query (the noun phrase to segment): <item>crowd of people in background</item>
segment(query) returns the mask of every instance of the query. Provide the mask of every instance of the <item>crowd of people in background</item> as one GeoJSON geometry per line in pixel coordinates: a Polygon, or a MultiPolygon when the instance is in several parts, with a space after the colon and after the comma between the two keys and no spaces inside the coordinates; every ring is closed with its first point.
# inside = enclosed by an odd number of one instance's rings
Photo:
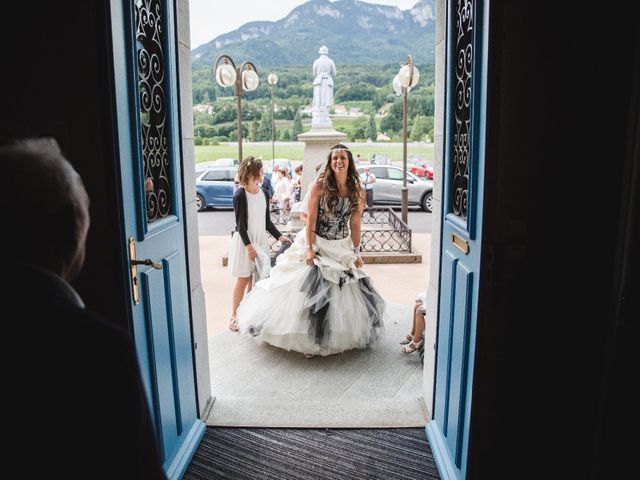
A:
{"type": "MultiPolygon", "coordinates": [[[[289,219],[289,217],[293,204],[300,201],[301,197],[303,167],[301,164],[295,167],[292,173],[288,168],[274,164],[271,172],[265,172],[260,183],[260,186],[267,196],[270,208],[270,210],[276,213],[277,223],[286,223],[289,219]]],[[[239,185],[238,179],[236,177],[236,185],[239,185]]]]}

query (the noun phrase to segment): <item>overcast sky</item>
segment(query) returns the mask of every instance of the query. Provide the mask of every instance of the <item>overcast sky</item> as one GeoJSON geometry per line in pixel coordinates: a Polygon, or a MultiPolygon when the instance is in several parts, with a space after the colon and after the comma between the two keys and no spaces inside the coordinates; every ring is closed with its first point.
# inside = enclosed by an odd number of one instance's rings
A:
{"type": "MultiPolygon", "coordinates": [[[[224,33],[230,32],[251,21],[274,21],[285,17],[293,8],[306,2],[306,0],[189,0],[190,10],[190,22],[191,48],[195,48],[224,33]]],[[[403,10],[412,8],[419,0],[369,0],[365,3],[390,5],[398,7],[403,10]]]]}

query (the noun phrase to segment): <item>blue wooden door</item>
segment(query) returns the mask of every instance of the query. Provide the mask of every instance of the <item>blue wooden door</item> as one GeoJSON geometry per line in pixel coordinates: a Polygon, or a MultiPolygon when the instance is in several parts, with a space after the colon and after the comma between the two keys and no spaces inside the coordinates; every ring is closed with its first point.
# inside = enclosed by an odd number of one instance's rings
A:
{"type": "Polygon", "coordinates": [[[444,478],[465,478],[466,474],[474,362],[478,289],[480,268],[484,150],[486,99],[486,54],[488,1],[450,0],[447,6],[446,102],[445,131],[445,163],[443,205],[440,299],[437,342],[434,414],[426,429],[439,468],[444,478]]]}
{"type": "Polygon", "coordinates": [[[166,471],[170,478],[181,478],[205,430],[205,424],[198,419],[191,329],[181,174],[181,156],[179,138],[177,72],[174,5],[171,0],[139,0],[132,2],[124,0],[111,2],[114,78],[123,205],[123,240],[129,253],[127,271],[129,275],[133,334],[166,471]]]}

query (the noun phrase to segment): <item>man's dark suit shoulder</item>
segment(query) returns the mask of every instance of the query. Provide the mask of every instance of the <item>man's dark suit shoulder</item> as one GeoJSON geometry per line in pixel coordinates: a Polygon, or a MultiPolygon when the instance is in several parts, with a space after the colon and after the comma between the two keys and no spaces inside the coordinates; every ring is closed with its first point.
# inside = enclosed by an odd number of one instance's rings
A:
{"type": "Polygon", "coordinates": [[[26,435],[24,442],[39,428],[54,435],[64,432],[65,442],[53,438],[39,454],[41,458],[34,469],[51,474],[58,472],[66,478],[115,478],[166,479],[161,463],[133,340],[128,332],[90,311],[46,290],[40,296],[33,292],[31,301],[26,303],[19,293],[11,301],[16,303],[13,315],[7,318],[13,338],[23,343],[23,358],[29,358],[11,373],[9,383],[16,394],[11,399],[13,410],[25,421],[18,436],[26,435]]]}

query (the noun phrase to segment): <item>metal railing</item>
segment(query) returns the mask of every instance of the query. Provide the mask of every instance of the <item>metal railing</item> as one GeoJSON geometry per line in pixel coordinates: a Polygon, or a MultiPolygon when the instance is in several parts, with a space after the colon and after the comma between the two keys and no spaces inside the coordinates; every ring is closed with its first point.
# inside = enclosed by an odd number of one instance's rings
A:
{"type": "Polygon", "coordinates": [[[411,253],[411,245],[412,231],[390,207],[369,207],[365,209],[362,220],[361,243],[361,252],[366,253],[411,253]]]}
{"type": "Polygon", "coordinates": [[[270,215],[272,223],[277,226],[281,225],[285,225],[289,222],[290,218],[286,211],[274,205],[270,205],[270,215]]]}
{"type": "MultiPolygon", "coordinates": [[[[362,218],[361,244],[360,248],[362,253],[366,254],[387,253],[411,253],[411,245],[412,231],[390,207],[367,207],[362,218]]],[[[286,225],[290,220],[277,209],[271,211],[271,218],[274,225],[286,225]]],[[[275,254],[281,247],[279,240],[269,236],[271,254],[275,254]]],[[[279,229],[282,234],[295,241],[296,231],[279,229]]]]}

